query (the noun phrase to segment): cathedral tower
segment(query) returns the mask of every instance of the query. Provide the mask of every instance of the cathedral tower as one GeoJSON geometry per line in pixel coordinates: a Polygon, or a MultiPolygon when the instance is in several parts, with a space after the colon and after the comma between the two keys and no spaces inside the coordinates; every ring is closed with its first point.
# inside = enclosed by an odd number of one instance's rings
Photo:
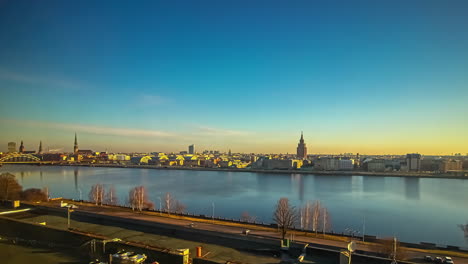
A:
{"type": "Polygon", "coordinates": [[[75,132],[74,150],[74,153],[77,154],[79,149],[78,146],[77,138],[77,134],[75,132]]]}
{"type": "Polygon", "coordinates": [[[304,144],[303,134],[301,130],[301,136],[300,140],[298,144],[297,151],[297,158],[302,159],[306,159],[307,157],[307,148],[305,142],[304,144]]]}

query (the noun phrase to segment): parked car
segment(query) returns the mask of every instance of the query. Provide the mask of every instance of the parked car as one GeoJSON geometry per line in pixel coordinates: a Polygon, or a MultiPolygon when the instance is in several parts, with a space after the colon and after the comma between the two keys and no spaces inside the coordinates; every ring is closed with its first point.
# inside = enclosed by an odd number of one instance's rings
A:
{"type": "Polygon", "coordinates": [[[144,254],[133,254],[135,255],[130,255],[128,258],[134,263],[143,263],[147,258],[148,257],[144,254]]]}
{"type": "Polygon", "coordinates": [[[443,263],[443,261],[441,257],[436,257],[434,260],[434,262],[439,264],[443,263]]]}
{"type": "Polygon", "coordinates": [[[444,259],[443,263],[448,264],[454,264],[454,263],[451,257],[444,257],[444,259]]]}
{"type": "Polygon", "coordinates": [[[424,260],[427,262],[433,262],[434,260],[432,256],[427,255],[427,256],[424,257],[424,260]]]}

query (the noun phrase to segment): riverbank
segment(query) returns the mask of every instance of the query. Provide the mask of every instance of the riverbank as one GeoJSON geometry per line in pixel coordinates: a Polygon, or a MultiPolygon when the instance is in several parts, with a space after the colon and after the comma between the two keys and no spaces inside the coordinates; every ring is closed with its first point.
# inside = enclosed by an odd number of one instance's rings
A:
{"type": "Polygon", "coordinates": [[[71,164],[40,165],[43,166],[68,166],[100,167],[123,168],[155,169],[164,170],[182,170],[205,171],[214,171],[237,172],[263,173],[286,174],[295,174],[318,175],[341,176],[364,176],[387,177],[399,177],[422,178],[432,178],[455,179],[468,179],[468,172],[446,173],[445,174],[439,173],[408,172],[378,172],[356,171],[325,171],[303,170],[273,170],[251,169],[220,168],[189,167],[175,166],[167,167],[148,165],[134,165],[112,164],[88,164],[74,163],[71,164]]]}

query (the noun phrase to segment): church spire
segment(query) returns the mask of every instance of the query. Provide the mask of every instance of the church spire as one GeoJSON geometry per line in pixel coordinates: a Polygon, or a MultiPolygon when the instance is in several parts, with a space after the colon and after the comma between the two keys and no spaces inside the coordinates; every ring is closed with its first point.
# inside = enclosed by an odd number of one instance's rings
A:
{"type": "Polygon", "coordinates": [[[77,135],[75,131],[75,135],[74,148],[74,152],[75,154],[78,153],[78,149],[79,151],[78,146],[77,135]]]}
{"type": "Polygon", "coordinates": [[[42,141],[40,141],[39,148],[38,147],[38,152],[36,153],[41,154],[42,152],[42,141]]]}
{"type": "Polygon", "coordinates": [[[21,141],[21,144],[19,148],[19,152],[22,153],[23,153],[25,148],[24,149],[23,141],[21,141]]]}

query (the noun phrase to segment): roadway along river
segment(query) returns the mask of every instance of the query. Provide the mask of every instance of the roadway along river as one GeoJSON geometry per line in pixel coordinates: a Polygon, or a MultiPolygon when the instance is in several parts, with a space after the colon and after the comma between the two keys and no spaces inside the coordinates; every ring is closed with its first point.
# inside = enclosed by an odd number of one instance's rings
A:
{"type": "Polygon", "coordinates": [[[331,218],[333,231],[340,232],[352,229],[361,236],[364,228],[366,234],[382,237],[396,236],[401,240],[407,242],[429,242],[445,245],[468,247],[468,242],[458,225],[468,222],[468,180],[361,176],[330,176],[210,171],[168,170],[112,168],[4,165],[0,171],[13,173],[24,188],[37,188],[48,187],[51,196],[79,199],[81,194],[83,199],[88,199],[88,194],[92,185],[98,183],[115,186],[120,204],[126,204],[129,190],[138,185],[146,186],[151,201],[159,208],[159,197],[164,201],[165,192],[170,192],[177,199],[187,206],[187,211],[193,213],[211,215],[214,209],[215,216],[239,218],[244,211],[261,221],[272,222],[272,216],[276,202],[281,197],[288,197],[295,206],[299,207],[309,200],[319,200],[328,208],[331,218]]]}

